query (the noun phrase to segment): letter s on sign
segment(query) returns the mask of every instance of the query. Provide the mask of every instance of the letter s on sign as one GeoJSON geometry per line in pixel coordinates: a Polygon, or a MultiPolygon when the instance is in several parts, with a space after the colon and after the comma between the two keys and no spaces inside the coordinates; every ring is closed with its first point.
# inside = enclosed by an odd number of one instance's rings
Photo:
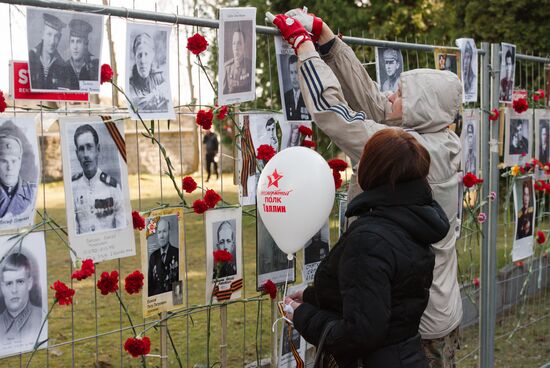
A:
{"type": "Polygon", "coordinates": [[[28,70],[24,69],[20,69],[18,73],[19,78],[18,83],[24,85],[28,84],[29,83],[28,74],[28,70]]]}

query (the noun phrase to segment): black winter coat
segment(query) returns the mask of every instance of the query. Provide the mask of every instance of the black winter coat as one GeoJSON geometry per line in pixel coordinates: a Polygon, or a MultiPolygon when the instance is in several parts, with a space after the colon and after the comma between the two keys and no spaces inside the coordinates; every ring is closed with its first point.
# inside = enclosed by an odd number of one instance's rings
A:
{"type": "Polygon", "coordinates": [[[325,339],[325,350],[335,357],[340,367],[355,367],[359,358],[367,368],[418,367],[427,367],[418,332],[419,322],[428,301],[434,265],[434,255],[431,249],[431,244],[443,239],[449,229],[449,223],[441,207],[433,200],[430,187],[421,180],[396,185],[395,191],[385,186],[375,188],[359,195],[350,202],[346,213],[347,217],[359,216],[317,268],[313,286],[306,289],[303,296],[304,303],[295,310],[293,318],[295,327],[308,342],[317,345],[324,328],[329,321],[337,321],[325,339]]]}

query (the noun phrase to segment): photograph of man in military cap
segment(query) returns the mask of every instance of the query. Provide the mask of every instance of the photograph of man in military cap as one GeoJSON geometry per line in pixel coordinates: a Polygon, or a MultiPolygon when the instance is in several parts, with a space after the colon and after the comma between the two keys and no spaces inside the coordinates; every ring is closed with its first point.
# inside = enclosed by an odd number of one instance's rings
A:
{"type": "Polygon", "coordinates": [[[400,50],[389,48],[384,48],[378,47],[376,55],[377,61],[376,65],[377,69],[378,82],[380,83],[380,89],[383,93],[387,91],[394,92],[397,90],[401,74],[403,70],[403,58],[400,50]]]}
{"type": "Polygon", "coordinates": [[[80,90],[80,81],[92,81],[97,80],[99,71],[99,59],[94,57],[89,50],[89,34],[93,31],[93,27],[87,21],[80,19],[72,19],[69,23],[69,32],[70,57],[67,61],[70,66],[69,73],[70,89],[75,90],[80,90]]]}
{"type": "Polygon", "coordinates": [[[100,78],[99,61],[101,57],[103,34],[103,16],[98,15],[46,9],[27,8],[27,36],[29,55],[29,71],[32,90],[66,90],[84,92],[99,92],[100,78]]]}
{"type": "Polygon", "coordinates": [[[501,55],[500,78],[500,87],[499,102],[512,102],[513,91],[514,87],[515,69],[515,56],[516,46],[511,44],[501,43],[501,55]]]}
{"type": "Polygon", "coordinates": [[[144,119],[170,119],[175,118],[171,97],[169,70],[168,42],[170,33],[170,27],[138,23],[128,23],[127,28],[126,89],[132,104],[131,114],[134,119],[138,118],[136,112],[144,119]]]}
{"type": "Polygon", "coordinates": [[[251,82],[253,75],[251,58],[247,55],[248,53],[246,49],[246,37],[244,31],[238,27],[232,32],[231,43],[231,48],[226,49],[226,55],[233,55],[224,65],[225,71],[225,80],[223,86],[223,93],[226,94],[240,93],[249,91],[251,87],[251,82]]]}
{"type": "Polygon", "coordinates": [[[123,196],[120,181],[120,170],[118,164],[118,152],[111,152],[109,159],[102,149],[101,142],[111,138],[98,134],[97,125],[84,124],[78,126],[73,132],[73,148],[78,162],[71,161],[72,176],[71,181],[76,229],[76,234],[83,234],[118,228],[125,226],[126,222],[123,203],[123,196]],[[100,162],[104,165],[110,163],[108,170],[100,168],[100,162]],[[102,153],[105,159],[100,160],[102,153]]]}
{"type": "Polygon", "coordinates": [[[510,119],[510,129],[509,152],[510,155],[516,155],[527,154],[529,149],[529,141],[528,137],[530,136],[529,131],[529,124],[527,119],[510,119]]]}
{"type": "Polygon", "coordinates": [[[155,234],[147,237],[147,245],[149,257],[148,264],[148,297],[172,291],[173,284],[179,281],[179,248],[178,225],[178,219],[176,215],[169,215],[148,219],[148,226],[153,220],[155,228],[155,234]]]}

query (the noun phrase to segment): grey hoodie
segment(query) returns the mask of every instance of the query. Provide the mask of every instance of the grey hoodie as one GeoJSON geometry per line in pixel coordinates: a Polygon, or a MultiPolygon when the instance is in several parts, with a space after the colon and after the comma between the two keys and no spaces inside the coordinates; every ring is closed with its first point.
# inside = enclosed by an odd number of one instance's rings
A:
{"type": "MultiPolygon", "coordinates": [[[[399,126],[411,133],[430,153],[431,165],[428,177],[435,198],[444,210],[452,227],[443,240],[433,245],[436,259],[429,301],[421,321],[419,329],[423,339],[436,339],[447,335],[459,326],[462,316],[462,306],[459,286],[457,280],[457,259],[455,250],[458,203],[459,168],[461,153],[460,139],[447,127],[453,122],[462,101],[462,85],[454,73],[425,69],[412,70],[401,74],[403,109],[403,121],[386,121],[386,115],[391,109],[391,104],[370,77],[350,47],[337,38],[330,50],[321,60],[317,52],[301,53],[299,57],[299,74],[301,90],[307,107],[315,122],[354,163],[359,161],[365,144],[374,133],[390,126],[399,126]]],[[[354,173],[351,179],[348,194],[348,202],[361,191],[354,173]]]]}

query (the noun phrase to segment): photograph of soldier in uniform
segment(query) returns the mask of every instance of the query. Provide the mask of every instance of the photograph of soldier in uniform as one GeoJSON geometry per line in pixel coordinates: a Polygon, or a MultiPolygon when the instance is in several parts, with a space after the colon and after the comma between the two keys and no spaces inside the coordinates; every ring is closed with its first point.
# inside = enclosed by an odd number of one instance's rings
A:
{"type": "Polygon", "coordinates": [[[126,221],[120,177],[120,165],[117,151],[109,150],[106,143],[112,140],[105,128],[98,124],[85,124],[77,126],[75,130],[73,125],[70,129],[73,139],[72,145],[77,161],[71,160],[71,184],[75,214],[76,234],[84,234],[126,227],[126,221]]]}
{"type": "Polygon", "coordinates": [[[461,74],[460,59],[459,53],[451,49],[441,48],[436,48],[434,51],[434,56],[436,68],[438,70],[447,70],[452,72],[460,78],[461,74]]]}
{"type": "Polygon", "coordinates": [[[103,16],[63,11],[27,8],[27,32],[30,82],[32,91],[63,90],[86,92],[99,92],[100,71],[99,64],[101,53],[103,34],[103,16]]]}
{"type": "Polygon", "coordinates": [[[401,73],[403,72],[403,58],[400,50],[391,48],[376,47],[376,69],[378,82],[380,86],[380,90],[383,92],[395,92],[398,87],[401,73]]]}
{"type": "Polygon", "coordinates": [[[222,8],[220,11],[220,25],[218,37],[220,41],[219,47],[219,68],[218,72],[219,76],[219,95],[218,97],[220,105],[224,104],[251,101],[255,98],[255,73],[256,51],[255,8],[222,8]]]}
{"type": "Polygon", "coordinates": [[[148,297],[172,291],[172,284],[180,280],[179,269],[179,252],[178,219],[176,215],[163,216],[146,219],[146,228],[155,227],[154,233],[147,237],[148,263],[148,297]]]}
{"type": "Polygon", "coordinates": [[[460,50],[462,70],[462,79],[464,91],[463,98],[463,102],[477,102],[477,72],[478,68],[477,57],[478,59],[477,48],[473,39],[469,38],[461,38],[456,40],[456,43],[460,50]]]}
{"type": "Polygon", "coordinates": [[[236,223],[235,219],[226,220],[212,223],[212,228],[214,239],[214,251],[219,250],[225,250],[232,255],[231,261],[223,263],[222,267],[219,270],[214,267],[213,274],[213,278],[217,279],[226,277],[236,275],[237,271],[236,239],[236,223]]]}
{"type": "Polygon", "coordinates": [[[549,135],[550,119],[537,119],[539,127],[538,126],[539,135],[537,136],[538,142],[538,147],[537,152],[538,154],[537,159],[543,163],[548,163],[550,158],[549,143],[549,135]]]}
{"type": "Polygon", "coordinates": [[[129,109],[133,120],[139,119],[136,112],[144,119],[174,119],[175,115],[171,98],[171,91],[169,73],[169,52],[168,47],[171,28],[152,24],[127,22],[126,81],[126,90],[132,105],[129,109]]]}
{"type": "Polygon", "coordinates": [[[32,225],[33,222],[39,173],[38,151],[34,116],[29,118],[10,118],[6,119],[0,118],[0,230],[7,230],[32,225]]]}
{"type": "Polygon", "coordinates": [[[512,102],[512,98],[514,86],[515,68],[515,58],[516,46],[511,44],[501,43],[501,54],[500,77],[500,87],[499,102],[512,102]]]}
{"type": "Polygon", "coordinates": [[[528,153],[529,145],[529,141],[527,137],[530,136],[529,132],[528,119],[510,119],[510,130],[509,151],[510,155],[520,155],[528,153]]]}
{"type": "Polygon", "coordinates": [[[512,260],[515,261],[531,256],[533,253],[533,241],[536,213],[536,199],[534,195],[534,183],[532,175],[516,179],[513,188],[513,197],[514,203],[516,224],[514,241],[512,251],[512,260]]]}
{"type": "Polygon", "coordinates": [[[477,134],[477,120],[469,120],[466,116],[465,122],[465,126],[462,131],[462,135],[463,169],[464,173],[470,173],[477,174],[477,141],[478,143],[477,134]]]}
{"type": "MultiPolygon", "coordinates": [[[[47,310],[46,259],[44,238],[42,233],[32,233],[24,238],[21,249],[14,239],[10,240],[8,235],[0,238],[1,251],[0,256],[0,312],[0,356],[19,353],[32,350],[47,310]]],[[[47,324],[41,332],[41,340],[47,339],[47,324]]],[[[44,344],[41,348],[47,347],[44,344]]]]}

